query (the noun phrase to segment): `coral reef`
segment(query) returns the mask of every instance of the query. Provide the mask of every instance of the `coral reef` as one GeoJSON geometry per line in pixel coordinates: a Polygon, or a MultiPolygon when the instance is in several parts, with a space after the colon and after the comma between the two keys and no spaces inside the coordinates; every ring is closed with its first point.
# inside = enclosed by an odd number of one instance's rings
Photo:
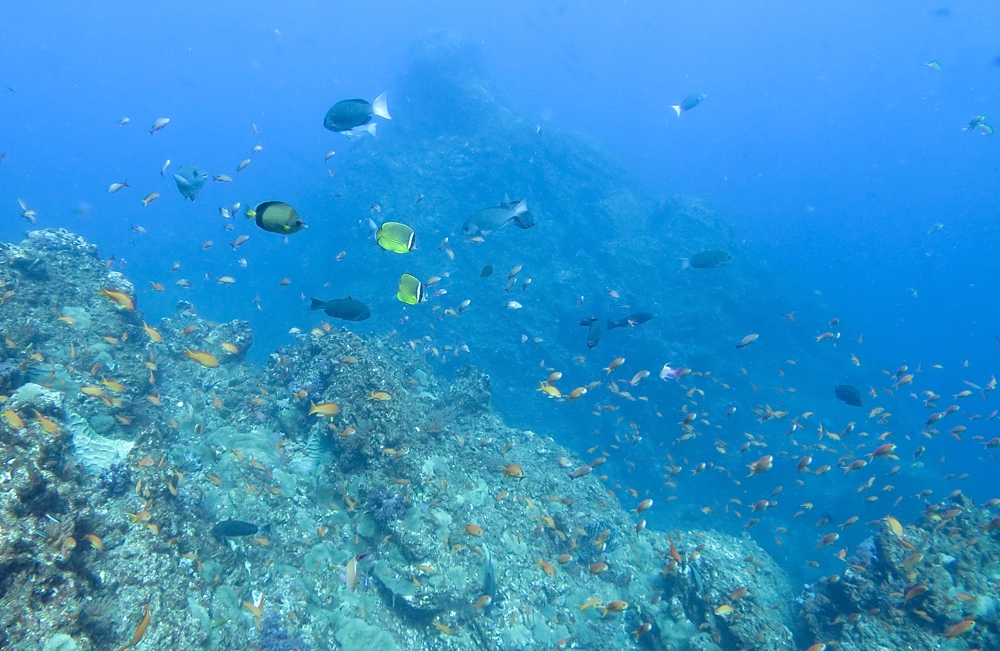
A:
{"type": "MultiPolygon", "coordinates": [[[[129,640],[148,602],[153,615],[144,643],[193,647],[322,648],[394,648],[548,648],[556,645],[673,648],[681,640],[704,640],[701,649],[735,640],[786,639],[789,614],[787,585],[764,552],[748,541],[694,531],[673,536],[641,529],[595,475],[573,480],[558,462],[574,455],[546,436],[507,427],[490,407],[490,380],[470,366],[445,383],[412,348],[390,336],[363,337],[333,329],[300,335],[259,370],[223,350],[220,342],[236,342],[242,352],[252,340],[244,325],[205,322],[184,302],[174,316],[153,325],[164,341],[154,343],[140,328],[142,313],[118,310],[98,289],[129,286],[123,277],[110,275],[87,244],[65,232],[38,231],[3,254],[28,256],[46,269],[74,270],[64,284],[57,275],[11,277],[18,289],[0,312],[0,324],[8,333],[29,322],[40,360],[13,346],[3,352],[39,383],[13,387],[10,409],[24,420],[0,424],[0,565],[1,643],[8,648],[39,648],[54,631],[69,635],[83,648],[105,647],[129,640]],[[75,452],[74,441],[83,425],[127,456],[97,471],[75,452]],[[209,531],[226,518],[269,526],[249,536],[216,541],[209,531]],[[80,331],[50,315],[71,301],[88,312],[90,329],[80,331]],[[733,604],[740,617],[718,618],[711,611],[742,580],[749,594],[733,604]],[[218,355],[220,366],[206,369],[184,355],[191,346],[218,355]],[[326,418],[308,414],[314,401],[337,402],[340,414],[326,418]],[[390,400],[369,400],[374,390],[388,393],[390,400]],[[756,579],[746,578],[750,556],[756,579]]],[[[770,641],[756,648],[785,649],[784,642],[770,641]]]]}
{"type": "Polygon", "coordinates": [[[929,505],[920,520],[908,526],[887,519],[870,523],[875,531],[846,561],[843,573],[824,577],[817,584],[807,586],[800,600],[801,641],[806,645],[816,642],[836,643],[847,651],[875,648],[941,649],[942,639],[961,637],[962,648],[997,648],[1000,617],[1000,540],[997,535],[1000,521],[991,510],[978,508],[958,490],[943,502],[929,505]]]}

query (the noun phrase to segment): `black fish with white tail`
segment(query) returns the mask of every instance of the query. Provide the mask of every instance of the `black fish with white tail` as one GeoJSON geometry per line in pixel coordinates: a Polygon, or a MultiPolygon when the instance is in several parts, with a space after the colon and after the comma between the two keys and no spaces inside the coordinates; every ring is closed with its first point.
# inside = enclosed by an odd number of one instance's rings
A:
{"type": "Polygon", "coordinates": [[[671,107],[676,113],[679,118],[682,112],[690,110],[700,104],[707,96],[707,94],[703,92],[695,92],[686,97],[679,105],[674,105],[671,107]]]}
{"type": "Polygon", "coordinates": [[[339,319],[356,322],[366,320],[371,317],[370,309],[363,303],[354,299],[350,295],[345,298],[322,301],[315,298],[311,298],[310,310],[322,310],[329,316],[339,319]]]}
{"type": "Polygon", "coordinates": [[[362,99],[351,99],[339,101],[330,108],[324,117],[324,128],[339,133],[350,132],[357,127],[368,124],[374,116],[391,119],[387,106],[386,93],[382,93],[371,103],[362,99]]]}
{"type": "Polygon", "coordinates": [[[271,525],[260,526],[255,524],[237,520],[227,520],[217,523],[212,529],[212,534],[217,540],[224,541],[224,538],[249,536],[259,532],[264,533],[271,533],[271,525]]]}

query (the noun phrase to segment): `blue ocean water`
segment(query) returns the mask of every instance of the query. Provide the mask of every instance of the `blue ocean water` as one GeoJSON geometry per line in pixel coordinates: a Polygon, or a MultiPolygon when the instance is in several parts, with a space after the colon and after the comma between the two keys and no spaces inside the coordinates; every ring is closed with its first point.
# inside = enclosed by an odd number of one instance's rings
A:
{"type": "MultiPolygon", "coordinates": [[[[511,424],[548,433],[579,450],[617,444],[621,462],[608,463],[613,482],[675,502],[650,517],[653,526],[713,526],[740,532],[751,504],[781,485],[780,508],[750,533],[794,575],[805,579],[817,518],[875,520],[890,511],[911,520],[924,504],[913,496],[927,488],[940,498],[959,487],[980,503],[993,496],[995,460],[981,442],[996,437],[995,397],[951,398],[972,383],[985,388],[998,367],[996,140],[977,129],[961,131],[975,115],[994,121],[999,50],[996,7],[971,3],[701,3],[696,7],[651,2],[569,3],[217,3],[206,5],[59,2],[0,6],[0,152],[1,238],[17,242],[26,228],[17,199],[37,212],[37,227],[68,228],[95,243],[139,288],[140,306],[151,321],[171,314],[178,300],[191,301],[205,318],[252,321],[257,363],[289,339],[289,328],[315,326],[307,298],[364,297],[376,314],[357,331],[398,332],[407,341],[435,333],[434,345],[470,346],[469,360],[494,376],[494,402],[511,424]],[[448,137],[468,131],[468,105],[449,104],[441,82],[413,64],[413,52],[433,29],[468,38],[468,66],[491,81],[490,92],[546,138],[572,132],[608,151],[650,196],[699,199],[732,227],[735,262],[715,276],[680,276],[677,259],[699,252],[654,245],[656,277],[636,276],[630,253],[651,223],[589,229],[587,201],[562,206],[562,223],[504,235],[503,246],[486,254],[461,241],[458,230],[467,215],[510,194],[534,202],[537,183],[495,173],[477,158],[461,176],[410,177],[412,205],[383,205],[385,178],[359,187],[356,174],[369,159],[437,142],[461,151],[448,137]],[[709,433],[688,449],[674,442],[685,391],[654,377],[665,362],[718,373],[734,389],[713,400],[710,420],[734,452],[746,431],[765,435],[774,453],[787,426],[758,424],[755,407],[816,412],[837,433],[853,420],[875,433],[892,430],[901,456],[892,494],[868,505],[856,490],[871,473],[839,470],[798,487],[793,463],[779,456],[766,487],[743,488],[748,457],[724,458],[741,487],[710,489],[690,474],[699,461],[721,462],[709,433]],[[554,367],[584,385],[617,356],[653,373],[641,390],[651,399],[596,418],[590,410],[612,399],[603,386],[569,409],[533,391],[554,367]],[[426,279],[447,269],[452,296],[474,300],[467,319],[447,328],[424,305],[404,309],[393,297],[398,275],[409,269],[426,279]],[[392,121],[378,120],[379,139],[347,139],[322,128],[323,114],[340,98],[372,99],[387,90],[392,121]],[[226,221],[217,209],[275,199],[293,203],[310,226],[288,240],[260,231],[241,215],[226,221]],[[939,392],[938,409],[961,403],[959,437],[921,434],[929,409],[886,375],[905,365],[920,370],[912,390],[939,392]],[[367,221],[391,216],[414,224],[422,245],[416,262],[390,256],[369,243],[367,221]],[[599,348],[588,354],[579,318],[625,316],[608,290],[658,317],[633,331],[607,333],[599,348]],[[179,196],[170,175],[185,163],[234,180],[209,183],[193,204],[179,196]],[[485,328],[496,323],[545,342],[517,356],[495,353],[485,328]],[[496,286],[516,264],[548,270],[527,292],[502,293],[496,286]],[[732,297],[688,322],[678,335],[671,312],[689,312],[705,295],[732,297]],[[867,393],[863,412],[836,403],[832,386],[855,383],[867,393]],[[702,506],[722,512],[730,498],[742,500],[743,520],[703,520],[702,506]],[[678,117],[670,107],[696,91],[706,100],[678,117]],[[490,291],[473,284],[487,262],[499,277],[490,291]],[[664,486],[665,463],[684,467],[675,492],[664,486]],[[459,257],[450,269],[436,249],[447,236],[459,257]],[[894,414],[888,426],[865,418],[876,405],[894,414]],[[524,296],[531,323],[503,305],[524,296]],[[813,339],[828,330],[843,333],[836,347],[813,339]],[[750,332],[760,340],[738,353],[731,345],[750,332]],[[913,466],[913,449],[926,445],[923,466],[913,466]],[[147,130],[163,116],[171,122],[152,136],[147,130]],[[237,250],[227,245],[243,233],[251,239],[237,250]],[[806,516],[792,517],[805,501],[815,505],[806,516]],[[130,187],[109,195],[109,185],[127,180],[130,187]],[[153,191],[161,196],[144,208],[139,200],[153,191]],[[231,288],[216,281],[226,274],[237,280],[231,288]],[[731,420],[722,414],[728,404],[739,407],[731,420]],[[573,282],[599,275],[602,285],[573,282]],[[757,293],[740,301],[743,285],[757,293]],[[658,344],[671,339],[670,358],[658,344]]],[[[815,443],[816,418],[793,436],[815,443]]],[[[844,529],[849,547],[866,533],[844,529]]],[[[889,482],[884,463],[876,489],[889,482]]],[[[484,158],[502,165],[503,152],[484,158]]]]}

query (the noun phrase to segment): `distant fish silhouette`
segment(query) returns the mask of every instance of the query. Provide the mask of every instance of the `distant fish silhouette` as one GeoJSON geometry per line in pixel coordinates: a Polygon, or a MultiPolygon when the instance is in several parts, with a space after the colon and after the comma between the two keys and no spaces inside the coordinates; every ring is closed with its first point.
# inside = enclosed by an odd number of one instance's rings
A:
{"type": "Polygon", "coordinates": [[[835,388],[835,393],[836,397],[846,404],[857,407],[861,407],[863,404],[863,399],[860,390],[853,386],[849,385],[840,385],[835,388]]]}

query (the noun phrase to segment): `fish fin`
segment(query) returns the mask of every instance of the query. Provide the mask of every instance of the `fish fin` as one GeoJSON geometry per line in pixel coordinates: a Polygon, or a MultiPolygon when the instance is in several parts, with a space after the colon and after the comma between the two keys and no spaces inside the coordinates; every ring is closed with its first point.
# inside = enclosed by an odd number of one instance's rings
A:
{"type": "Polygon", "coordinates": [[[262,533],[266,533],[269,534],[273,533],[272,529],[272,525],[270,523],[266,525],[265,524],[262,528],[261,526],[258,531],[262,533]]]}
{"type": "Polygon", "coordinates": [[[501,206],[508,207],[510,206],[510,200],[509,195],[505,192],[504,198],[501,204],[501,206]]]}
{"type": "Polygon", "coordinates": [[[606,330],[611,330],[617,327],[615,322],[611,319],[607,319],[606,328],[606,330]]]}
{"type": "Polygon", "coordinates": [[[368,133],[372,136],[377,138],[376,126],[376,122],[371,122],[367,127],[366,129],[368,133]]]}
{"type": "Polygon", "coordinates": [[[190,187],[191,182],[178,174],[174,174],[173,177],[178,185],[186,187],[190,187]]]}
{"type": "MultiPolygon", "coordinates": [[[[372,110],[373,114],[386,119],[391,119],[391,117],[388,110],[386,97],[387,93],[383,91],[372,103],[372,110]]],[[[370,132],[374,135],[374,131],[370,132]]]]}
{"type": "Polygon", "coordinates": [[[681,261],[681,265],[680,270],[682,271],[690,267],[691,266],[689,258],[681,258],[680,261],[681,261]]]}
{"type": "Polygon", "coordinates": [[[315,298],[311,298],[311,304],[308,310],[316,310],[321,309],[325,302],[315,298]]]}
{"type": "Polygon", "coordinates": [[[517,205],[513,206],[514,215],[520,215],[528,210],[527,201],[522,199],[517,205]]]}
{"type": "Polygon", "coordinates": [[[676,113],[678,117],[680,116],[681,112],[681,106],[679,105],[672,105],[671,107],[676,113]]]}

